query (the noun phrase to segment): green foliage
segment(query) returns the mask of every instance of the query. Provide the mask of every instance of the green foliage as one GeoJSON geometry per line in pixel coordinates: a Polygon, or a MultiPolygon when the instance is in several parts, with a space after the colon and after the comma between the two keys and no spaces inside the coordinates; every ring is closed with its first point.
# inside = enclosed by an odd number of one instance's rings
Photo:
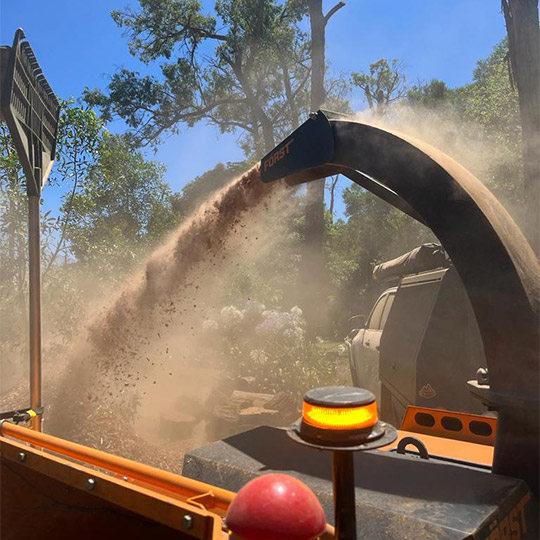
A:
{"type": "Polygon", "coordinates": [[[521,129],[517,91],[510,83],[508,67],[508,49],[507,40],[503,39],[494,49],[492,54],[486,59],[479,61],[473,75],[473,82],[460,88],[449,89],[444,82],[435,80],[427,84],[414,86],[408,93],[407,100],[411,106],[422,114],[427,110],[434,114],[432,122],[451,120],[460,130],[460,139],[473,138],[471,145],[481,143],[490,156],[489,163],[481,168],[482,178],[513,212],[518,221],[520,217],[519,207],[523,204],[523,173],[520,155],[521,149],[521,129]],[[466,127],[477,127],[475,135],[468,133],[466,127]]]}
{"type": "Polygon", "coordinates": [[[71,97],[69,100],[60,100],[61,109],[59,121],[55,170],[54,176],[64,182],[71,181],[75,182],[86,174],[90,165],[94,162],[98,154],[103,137],[106,132],[103,120],[96,115],[95,111],[88,107],[78,105],[71,97]]]}
{"type": "MultiPolygon", "coordinates": [[[[2,388],[8,387],[27,370],[28,317],[28,253],[27,230],[28,208],[25,181],[19,160],[6,126],[3,124],[0,128],[0,257],[2,261],[0,268],[0,325],[2,338],[0,342],[0,370],[2,374],[2,388]]],[[[68,318],[77,319],[78,314],[77,307],[80,303],[69,267],[56,267],[43,275],[43,311],[48,314],[43,321],[43,332],[47,337],[62,343],[69,339],[74,328],[68,318]],[[71,307],[68,311],[60,311],[60,305],[71,307]],[[62,324],[57,324],[60,318],[62,324]]],[[[50,265],[53,255],[58,253],[58,243],[61,232],[60,221],[46,212],[41,217],[42,268],[46,268],[50,265]]],[[[60,137],[65,137],[65,124],[61,124],[60,137]]]]}
{"type": "Polygon", "coordinates": [[[146,63],[162,60],[159,77],[144,75],[124,69],[113,75],[106,94],[98,90],[86,90],[85,97],[88,102],[101,108],[105,119],[121,116],[132,129],[129,135],[138,143],[155,143],[165,131],[176,132],[181,124],[192,125],[203,118],[219,126],[222,132],[241,130],[246,136],[242,143],[247,154],[260,153],[274,144],[274,138],[289,130],[292,122],[307,108],[307,86],[310,70],[305,66],[308,50],[308,40],[296,25],[299,16],[296,10],[289,10],[275,0],[218,0],[213,15],[204,15],[200,3],[193,0],[167,0],[160,2],[140,0],[138,10],[129,9],[112,12],[113,19],[128,34],[130,52],[146,63]],[[221,24],[218,32],[216,22],[218,16],[221,24]]]}
{"type": "Polygon", "coordinates": [[[25,342],[26,314],[25,303],[27,291],[26,284],[27,238],[27,202],[20,164],[5,124],[0,124],[0,258],[2,262],[0,266],[0,327],[1,331],[0,350],[2,376],[9,380],[10,375],[17,370],[16,362],[21,349],[25,351],[25,342]]]}
{"type": "Polygon", "coordinates": [[[66,230],[71,252],[81,264],[100,271],[100,276],[109,278],[113,275],[123,276],[131,267],[136,258],[180,220],[179,216],[174,214],[170,189],[163,180],[165,169],[161,164],[145,160],[141,152],[135,151],[120,137],[107,134],[101,145],[97,162],[92,165],[80,190],[70,199],[64,198],[63,212],[71,204],[71,218],[66,230]]]}
{"type": "Polygon", "coordinates": [[[493,53],[485,60],[479,61],[474,72],[474,82],[457,90],[456,100],[459,113],[463,118],[476,122],[484,128],[484,137],[493,147],[496,156],[488,180],[497,194],[518,206],[523,200],[522,196],[523,174],[520,156],[521,148],[521,128],[517,90],[510,83],[507,58],[508,52],[507,40],[505,39],[494,48],[493,53]]]}
{"type": "Polygon", "coordinates": [[[439,80],[433,79],[430,83],[415,85],[407,92],[407,101],[414,107],[420,106],[426,109],[439,111],[447,107],[448,104],[453,103],[455,96],[455,91],[448,88],[445,82],[439,80]]]}
{"type": "Polygon", "coordinates": [[[389,62],[384,58],[372,63],[369,67],[369,73],[362,72],[362,73],[353,72],[351,75],[351,83],[363,90],[370,109],[374,109],[378,115],[382,115],[389,104],[400,99],[406,95],[406,81],[402,64],[399,60],[394,59],[389,62]]]}
{"type": "Polygon", "coordinates": [[[506,39],[496,46],[489,58],[479,62],[474,72],[474,82],[457,90],[457,100],[464,117],[480,123],[486,130],[487,135],[499,140],[503,144],[517,148],[520,144],[521,133],[519,117],[519,108],[517,91],[512,86],[509,79],[507,56],[508,52],[506,39]]]}
{"type": "Polygon", "coordinates": [[[59,121],[54,173],[48,181],[53,184],[70,184],[70,195],[66,196],[68,201],[61,216],[57,219],[51,241],[46,243],[51,252],[47,254],[44,274],[47,275],[60,254],[68,255],[69,251],[66,245],[66,232],[71,216],[71,202],[80,184],[85,178],[91,165],[95,162],[98,155],[100,146],[106,133],[103,122],[92,109],[78,105],[72,98],[68,100],[60,100],[61,107],[59,121]],[[59,231],[59,235],[55,234],[59,231]]]}
{"type": "Polygon", "coordinates": [[[170,58],[179,41],[183,42],[187,55],[193,56],[202,40],[214,34],[216,30],[216,18],[204,16],[201,12],[201,3],[197,0],[165,0],[157,3],[150,0],[140,0],[141,11],[137,13],[128,8],[124,11],[112,11],[111,16],[119,27],[128,27],[132,32],[132,38],[129,43],[129,49],[132,55],[138,56],[145,64],[162,56],[168,59],[170,58]]]}
{"type": "MultiPolygon", "coordinates": [[[[92,105],[99,107],[104,118],[121,117],[131,129],[128,135],[134,144],[156,144],[165,132],[176,133],[184,125],[189,127],[203,119],[219,127],[222,132],[241,132],[240,143],[247,156],[261,156],[299,124],[309,111],[310,49],[309,38],[299,23],[307,12],[305,2],[286,2],[275,0],[216,0],[212,14],[206,15],[199,2],[194,0],[166,0],[159,2],[139,0],[139,8],[112,12],[113,18],[129,37],[129,52],[147,64],[160,62],[158,75],[145,75],[124,68],[113,75],[106,91],[86,89],[84,98],[92,105]]],[[[349,111],[345,100],[346,84],[338,79],[329,82],[327,104],[335,110],[349,111]]]]}
{"type": "MultiPolygon", "coordinates": [[[[62,100],[55,170],[49,182],[66,187],[59,217],[41,212],[43,334],[45,339],[44,358],[71,342],[81,321],[85,316],[89,301],[110,288],[111,277],[119,281],[131,267],[135,257],[157,241],[178,222],[179,216],[172,210],[172,195],[162,179],[164,169],[162,165],[146,161],[139,152],[133,151],[121,138],[108,135],[102,121],[92,110],[78,105],[72,100],[62,100]]],[[[0,128],[0,255],[2,262],[0,269],[0,367],[3,387],[11,384],[26,371],[28,329],[28,289],[27,200],[24,176],[9,133],[4,123],[0,128]]]]}
{"type": "Polygon", "coordinates": [[[217,191],[227,185],[230,181],[244,173],[253,163],[245,161],[237,163],[218,163],[214,168],[207,171],[184,186],[180,195],[176,197],[174,204],[175,209],[182,215],[186,216],[190,214],[201,204],[207,200],[217,191]]]}

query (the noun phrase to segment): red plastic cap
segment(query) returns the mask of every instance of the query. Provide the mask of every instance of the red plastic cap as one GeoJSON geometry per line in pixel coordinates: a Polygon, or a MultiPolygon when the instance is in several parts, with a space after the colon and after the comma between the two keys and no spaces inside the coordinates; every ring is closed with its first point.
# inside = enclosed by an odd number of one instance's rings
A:
{"type": "Polygon", "coordinates": [[[227,527],[236,535],[245,540],[310,540],[322,534],[326,525],[326,520],[324,512],[317,497],[304,483],[293,477],[283,474],[267,474],[252,480],[241,489],[229,507],[226,518],[227,527]]]}

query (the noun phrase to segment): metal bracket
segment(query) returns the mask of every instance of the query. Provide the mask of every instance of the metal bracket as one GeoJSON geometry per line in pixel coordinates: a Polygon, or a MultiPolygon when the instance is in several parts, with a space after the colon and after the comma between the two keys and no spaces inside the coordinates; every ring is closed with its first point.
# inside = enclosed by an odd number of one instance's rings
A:
{"type": "Polygon", "coordinates": [[[414,446],[417,450],[420,458],[428,460],[429,458],[429,454],[427,449],[424,443],[418,438],[408,436],[410,437],[405,437],[400,440],[395,451],[399,454],[405,455],[407,451],[406,452],[406,447],[410,445],[414,446]]]}
{"type": "Polygon", "coordinates": [[[537,396],[529,396],[522,394],[511,394],[492,390],[490,384],[483,384],[477,380],[467,381],[469,391],[474,397],[478,399],[491,411],[497,411],[503,406],[510,406],[516,408],[539,410],[540,402],[537,396]]]}
{"type": "Polygon", "coordinates": [[[18,424],[22,422],[28,422],[33,418],[37,416],[41,416],[44,411],[43,407],[33,409],[31,408],[4,412],[0,414],[0,421],[11,420],[13,423],[18,424]]]}

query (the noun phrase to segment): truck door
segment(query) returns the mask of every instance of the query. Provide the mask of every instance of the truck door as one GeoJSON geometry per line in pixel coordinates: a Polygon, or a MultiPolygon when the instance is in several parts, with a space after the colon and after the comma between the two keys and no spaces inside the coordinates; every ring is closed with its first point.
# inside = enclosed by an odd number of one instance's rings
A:
{"type": "Polygon", "coordinates": [[[352,345],[352,351],[358,384],[362,387],[368,389],[375,394],[376,398],[380,399],[379,366],[379,349],[382,330],[388,314],[395,292],[386,291],[377,301],[367,321],[365,328],[361,330],[354,339],[352,345]]]}
{"type": "Polygon", "coordinates": [[[408,405],[415,405],[417,401],[417,361],[431,316],[441,287],[443,277],[448,270],[444,269],[403,278],[392,305],[382,338],[379,342],[380,350],[380,376],[384,389],[381,401],[381,418],[395,425],[400,425],[402,415],[408,405]]]}
{"type": "Polygon", "coordinates": [[[374,307],[366,326],[363,339],[363,346],[371,351],[372,354],[378,356],[382,332],[391,306],[395,295],[388,292],[385,292],[380,298],[374,307]]]}

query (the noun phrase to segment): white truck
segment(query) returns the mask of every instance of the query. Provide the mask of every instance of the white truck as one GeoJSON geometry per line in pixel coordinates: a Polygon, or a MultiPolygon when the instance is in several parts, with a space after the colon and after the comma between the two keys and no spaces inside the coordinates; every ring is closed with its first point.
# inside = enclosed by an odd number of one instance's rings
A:
{"type": "Polygon", "coordinates": [[[377,397],[383,420],[399,425],[408,405],[434,407],[478,413],[486,411],[481,403],[469,394],[466,381],[477,378],[477,372],[486,365],[482,343],[472,307],[457,272],[439,244],[425,244],[407,253],[374,268],[374,278],[388,286],[375,303],[368,317],[357,316],[350,319],[353,327],[347,339],[351,374],[354,385],[370,389],[377,397]]]}

